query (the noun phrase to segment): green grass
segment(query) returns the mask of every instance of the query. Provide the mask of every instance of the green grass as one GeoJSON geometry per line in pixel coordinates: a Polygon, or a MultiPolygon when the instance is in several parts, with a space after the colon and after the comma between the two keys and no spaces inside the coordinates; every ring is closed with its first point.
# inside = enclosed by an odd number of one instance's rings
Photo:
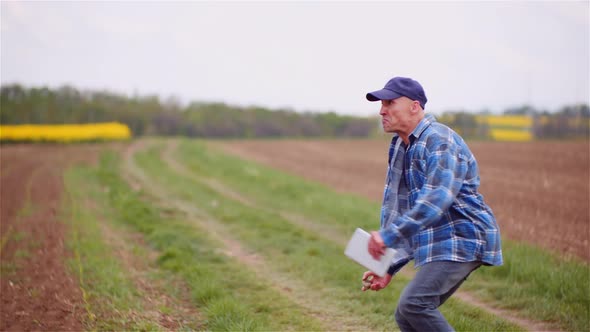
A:
{"type": "MultiPolygon", "coordinates": [[[[15,231],[11,224],[4,232],[0,241],[0,254],[2,253],[5,245],[10,241],[14,245],[14,250],[11,257],[6,253],[0,263],[0,278],[11,278],[15,276],[13,275],[26,264],[34,254],[40,245],[38,242],[31,240],[30,234],[22,231],[15,231]]],[[[29,277],[25,277],[27,280],[29,277]]]]}
{"type": "Polygon", "coordinates": [[[33,206],[30,200],[26,200],[21,208],[18,210],[17,215],[18,218],[26,218],[31,216],[38,209],[34,206],[33,206]]]}
{"type": "Polygon", "coordinates": [[[539,248],[512,241],[503,241],[503,247],[505,262],[503,266],[491,269],[483,269],[472,282],[466,284],[468,289],[483,298],[497,302],[502,307],[523,312],[529,317],[534,317],[551,322],[556,322],[565,329],[575,331],[590,331],[590,318],[589,314],[590,300],[590,271],[588,265],[576,259],[559,257],[539,248]]]}
{"type": "Polygon", "coordinates": [[[29,251],[24,249],[17,249],[14,254],[14,258],[17,259],[25,259],[30,257],[31,255],[29,251]]]}
{"type": "Polygon", "coordinates": [[[2,260],[0,263],[0,277],[4,279],[5,278],[9,278],[15,274],[18,269],[17,263],[12,260],[10,261],[6,260],[2,260]]]}
{"type": "Polygon", "coordinates": [[[192,172],[202,177],[214,178],[229,185],[232,189],[245,194],[249,197],[254,197],[261,206],[272,207],[277,210],[288,211],[296,213],[311,219],[319,223],[328,225],[336,231],[350,235],[357,226],[367,229],[375,229],[379,224],[380,207],[375,203],[357,195],[350,194],[346,195],[336,193],[329,187],[316,183],[267,167],[248,161],[225,155],[209,148],[204,144],[191,141],[183,141],[179,148],[177,156],[192,172]]]}
{"type": "MultiPolygon", "coordinates": [[[[394,329],[393,313],[398,295],[409,280],[398,275],[387,289],[378,293],[360,293],[360,279],[363,269],[344,257],[343,246],[324,239],[310,231],[291,223],[272,211],[245,206],[220,194],[199,182],[172,172],[160,158],[161,145],[157,144],[150,149],[137,155],[136,160],[153,182],[157,183],[170,194],[170,199],[182,199],[201,208],[224,224],[232,234],[248,247],[255,250],[280,272],[309,285],[309,289],[337,306],[345,314],[371,323],[370,329],[394,329]]],[[[366,207],[367,201],[351,195],[339,195],[325,187],[238,159],[224,156],[206,149],[202,144],[187,141],[181,147],[182,155],[193,172],[199,176],[212,177],[231,185],[234,190],[240,191],[265,206],[302,213],[316,221],[333,225],[335,232],[352,232],[356,226],[369,226],[378,216],[378,209],[371,211],[366,207]]],[[[451,299],[444,309],[445,315],[458,330],[518,330],[518,328],[499,318],[451,299]]]]}
{"type": "Polygon", "coordinates": [[[100,205],[101,211],[107,218],[112,217],[104,196],[104,192],[100,190],[94,171],[87,168],[77,167],[69,170],[64,174],[64,180],[68,197],[62,209],[63,219],[68,220],[70,228],[70,235],[67,241],[68,246],[74,254],[74,258],[69,261],[69,266],[78,278],[82,292],[87,317],[85,324],[88,329],[95,330],[133,330],[158,329],[157,325],[135,314],[142,311],[141,302],[141,295],[132,283],[125,266],[115,258],[111,248],[104,242],[96,212],[83,204],[86,197],[90,196],[93,201],[100,205]]]}
{"type": "MultiPolygon", "coordinates": [[[[574,259],[566,259],[531,246],[503,239],[505,263],[503,267],[484,267],[475,272],[463,287],[500,306],[516,311],[529,318],[551,322],[569,330],[590,330],[589,310],[590,306],[590,270],[588,264],[574,259]]],[[[289,174],[217,152],[198,141],[182,141],[176,156],[197,176],[214,178],[255,201],[262,206],[299,214],[326,225],[343,234],[351,234],[356,226],[374,230],[378,225],[380,204],[355,195],[339,194],[322,185],[310,182],[289,174]]],[[[260,227],[258,231],[265,237],[277,233],[272,228],[260,227]]],[[[157,155],[152,151],[149,161],[156,162],[157,155]]],[[[169,180],[174,176],[166,173],[161,176],[169,180]]],[[[296,250],[284,244],[284,251],[296,250]]],[[[233,206],[237,203],[224,200],[225,204],[233,206]]],[[[198,201],[204,199],[193,194],[192,198],[198,201]]],[[[202,189],[210,199],[213,194],[202,189]]],[[[342,255],[329,258],[342,260],[342,255]]],[[[319,245],[306,241],[307,246],[319,245]]],[[[183,186],[179,183],[178,190],[183,191],[183,186]]],[[[218,201],[223,201],[223,197],[216,197],[218,201]]],[[[256,218],[255,210],[250,217],[256,218]]]]}
{"type": "MultiPolygon", "coordinates": [[[[25,251],[28,255],[28,250],[20,248],[16,250],[12,257],[4,257],[4,259],[0,260],[0,278],[8,278],[12,276],[18,269],[18,267],[22,265],[22,261],[18,259],[24,255],[22,254],[16,255],[20,251],[25,251]]],[[[12,227],[7,227],[9,228],[5,229],[0,240],[0,255],[5,245],[9,240],[14,242],[16,246],[20,246],[24,245],[21,242],[25,242],[24,246],[29,244],[22,240],[27,238],[27,233],[21,232],[14,232],[12,227]]]]}
{"type": "Polygon", "coordinates": [[[220,244],[209,238],[205,229],[200,229],[197,224],[172,211],[154,207],[153,202],[145,200],[141,195],[132,191],[120,176],[116,156],[108,155],[101,160],[99,175],[101,183],[109,189],[110,203],[118,211],[119,220],[144,234],[148,243],[161,253],[158,259],[158,267],[174,275],[180,276],[190,289],[192,299],[206,319],[203,323],[205,330],[318,330],[320,326],[317,320],[305,316],[299,308],[276,291],[267,287],[265,280],[259,280],[254,273],[248,271],[219,251],[220,244]]]}
{"type": "MultiPolygon", "coordinates": [[[[1,254],[4,247],[8,242],[9,241],[11,241],[18,245],[19,243],[23,242],[23,240],[28,238],[28,234],[20,231],[13,232],[14,229],[11,224],[10,226],[3,230],[2,235],[0,239],[0,254],[1,254]]],[[[4,259],[2,262],[4,263],[4,259]]],[[[32,247],[32,245],[29,246],[32,247]]]]}
{"type": "Polygon", "coordinates": [[[17,242],[21,241],[28,238],[28,234],[20,231],[18,231],[11,234],[11,240],[17,242]]]}

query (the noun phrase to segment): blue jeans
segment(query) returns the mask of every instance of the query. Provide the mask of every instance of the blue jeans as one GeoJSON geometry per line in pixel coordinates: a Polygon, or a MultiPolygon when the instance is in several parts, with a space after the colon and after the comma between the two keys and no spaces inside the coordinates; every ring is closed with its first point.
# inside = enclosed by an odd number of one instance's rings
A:
{"type": "Polygon", "coordinates": [[[438,309],[460,286],[470,273],[480,266],[482,262],[466,262],[466,263],[447,261],[437,261],[425,264],[419,269],[414,278],[406,287],[401,294],[395,314],[396,321],[401,331],[406,332],[414,331],[418,332],[427,331],[453,331],[453,329],[442,315],[438,309]]]}

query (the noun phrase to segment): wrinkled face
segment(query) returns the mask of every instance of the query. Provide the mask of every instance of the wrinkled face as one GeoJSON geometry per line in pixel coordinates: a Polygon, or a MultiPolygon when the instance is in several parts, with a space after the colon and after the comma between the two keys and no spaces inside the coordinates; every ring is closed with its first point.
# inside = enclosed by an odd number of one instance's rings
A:
{"type": "Polygon", "coordinates": [[[412,125],[411,116],[411,112],[414,108],[416,102],[406,97],[401,97],[393,100],[382,100],[381,104],[380,114],[382,118],[382,125],[385,132],[390,133],[404,133],[412,125]]]}

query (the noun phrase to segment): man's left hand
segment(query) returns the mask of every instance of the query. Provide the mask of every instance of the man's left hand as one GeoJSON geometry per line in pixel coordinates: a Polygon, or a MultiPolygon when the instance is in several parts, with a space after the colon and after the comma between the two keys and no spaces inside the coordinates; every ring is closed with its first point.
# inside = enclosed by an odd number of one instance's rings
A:
{"type": "Polygon", "coordinates": [[[370,254],[375,260],[379,260],[382,255],[384,255],[385,251],[385,245],[383,240],[380,234],[376,231],[371,231],[371,236],[368,243],[368,250],[370,254]]]}
{"type": "Polygon", "coordinates": [[[378,291],[386,287],[390,282],[393,276],[388,274],[382,277],[380,277],[371,271],[366,271],[363,275],[362,282],[363,280],[363,286],[361,290],[364,291],[369,290],[378,291]]]}

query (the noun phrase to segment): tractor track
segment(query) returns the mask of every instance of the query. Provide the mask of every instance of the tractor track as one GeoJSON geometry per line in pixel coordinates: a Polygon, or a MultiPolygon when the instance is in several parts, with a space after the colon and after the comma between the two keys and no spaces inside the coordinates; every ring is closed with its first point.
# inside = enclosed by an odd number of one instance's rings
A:
{"type": "Polygon", "coordinates": [[[257,275],[262,280],[266,280],[271,287],[304,309],[304,312],[320,321],[325,330],[336,331],[346,330],[351,331],[372,330],[370,322],[360,322],[358,318],[354,318],[338,309],[338,303],[334,303],[327,295],[309,288],[304,282],[292,279],[290,275],[273,270],[267,262],[254,251],[245,246],[237,240],[227,234],[231,234],[223,224],[208,214],[194,206],[194,204],[176,199],[171,199],[172,195],[163,188],[148,180],[147,175],[133,162],[133,155],[149,146],[144,142],[139,142],[130,147],[125,156],[126,175],[131,179],[131,185],[140,188],[159,200],[161,204],[175,209],[182,212],[201,229],[207,229],[209,235],[221,245],[221,251],[226,255],[235,259],[257,275]]]}
{"type": "MultiPolygon", "coordinates": [[[[259,205],[254,201],[240,193],[235,191],[215,179],[203,178],[193,173],[175,158],[173,154],[177,151],[179,140],[168,140],[160,158],[176,173],[184,177],[205,185],[211,189],[224,196],[251,208],[277,214],[293,224],[316,233],[321,237],[344,248],[348,240],[347,236],[339,233],[329,226],[317,223],[298,215],[277,210],[259,205]]],[[[207,220],[203,226],[212,231],[212,235],[225,245],[227,255],[235,258],[257,271],[266,270],[265,274],[272,273],[261,257],[253,252],[245,248],[235,239],[230,239],[225,235],[221,238],[219,234],[228,234],[224,226],[202,211],[189,204],[181,203],[176,200],[172,203],[174,207],[192,216],[202,219],[207,220]]],[[[546,323],[532,320],[521,317],[509,310],[498,308],[488,303],[482,301],[466,291],[458,290],[453,297],[462,302],[502,318],[529,331],[559,331],[555,327],[546,323]]],[[[142,172],[132,161],[132,154],[137,152],[138,146],[136,150],[125,158],[128,168],[133,171],[133,177],[146,179],[142,172]]],[[[275,274],[272,279],[276,289],[285,294],[285,289],[279,286],[288,280],[292,284],[293,280],[286,279],[286,276],[275,274]]],[[[298,304],[307,307],[311,304],[306,297],[293,299],[294,290],[300,287],[293,287],[286,294],[298,304]]],[[[154,187],[150,192],[157,193],[159,200],[165,200],[170,195],[164,195],[162,188],[154,187]]],[[[413,270],[404,269],[400,272],[410,279],[414,274],[413,270]]],[[[314,312],[322,312],[317,308],[310,308],[314,312]]],[[[140,143],[141,148],[147,148],[146,144],[140,143]]],[[[304,289],[305,285],[299,285],[304,289]]]]}

